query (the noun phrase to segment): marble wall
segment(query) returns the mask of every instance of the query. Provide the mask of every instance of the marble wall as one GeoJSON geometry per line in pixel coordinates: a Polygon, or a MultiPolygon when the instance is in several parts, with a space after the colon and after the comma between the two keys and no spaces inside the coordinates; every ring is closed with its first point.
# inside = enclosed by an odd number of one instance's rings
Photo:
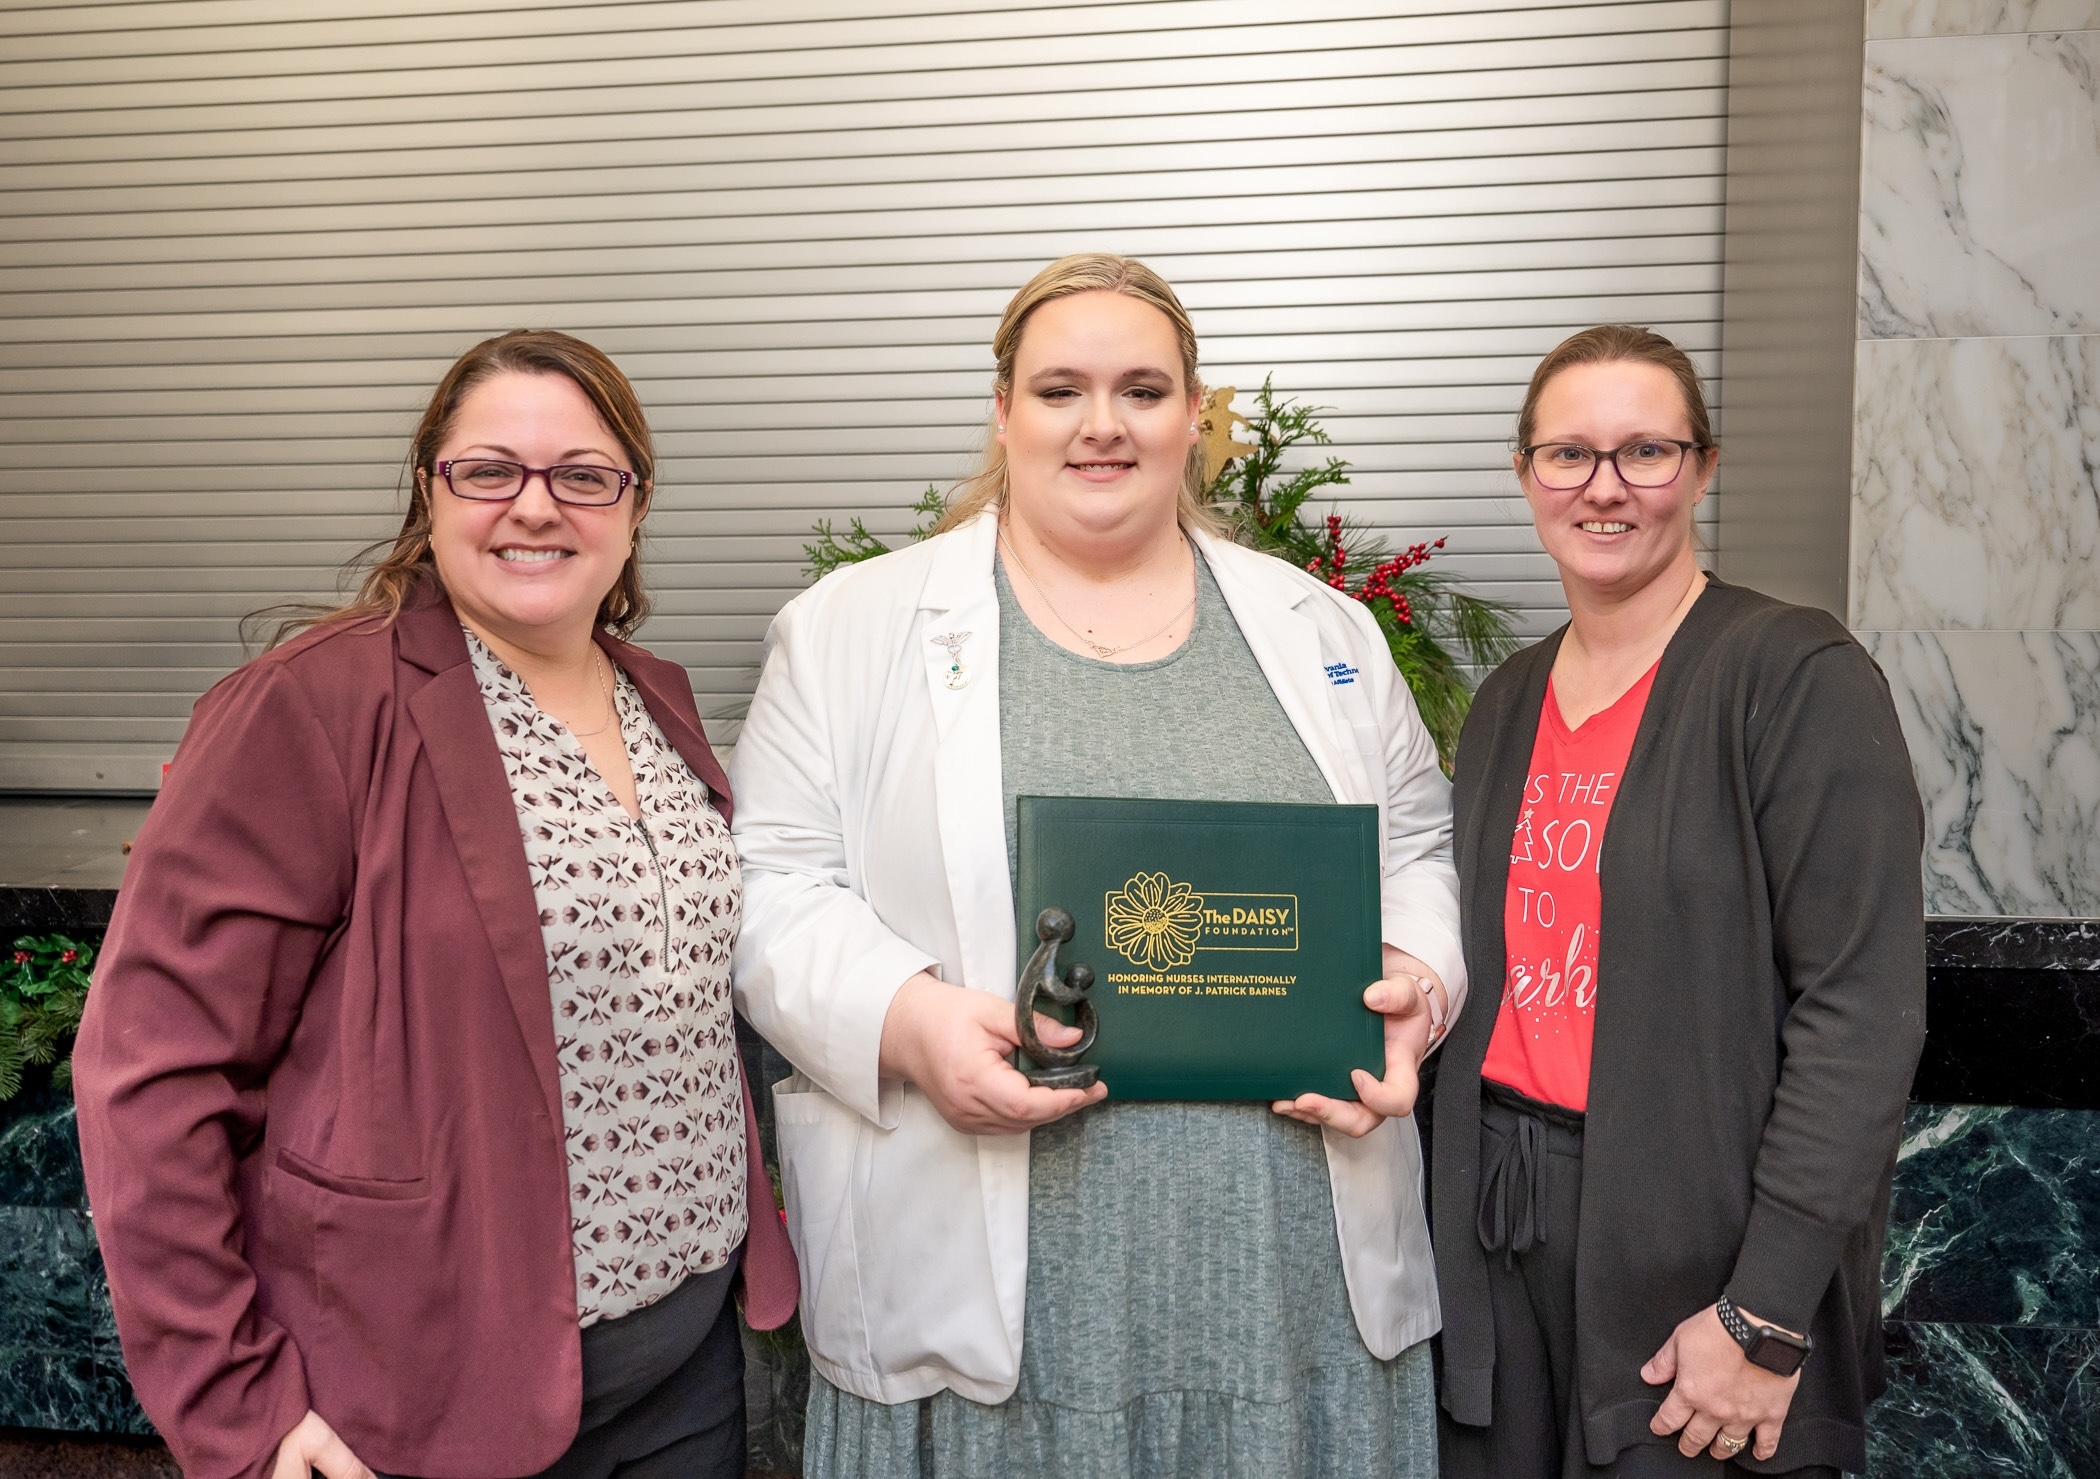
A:
{"type": "MultiPolygon", "coordinates": [[[[1933,914],[2075,919],[2100,912],[2100,0],[1868,0],[1864,73],[1849,619],[1890,679],[1928,810],[1926,905],[1933,914]]],[[[1890,1390],[1869,1419],[1874,1476],[2100,1476],[2100,1113],[2088,1069],[2100,980],[2078,924],[2014,926],[2037,938],[2007,957],[2005,931],[1976,926],[1935,950],[1934,1024],[1919,1091],[1998,1103],[1918,1102],[1909,1109],[1891,1213],[1885,1281],[1890,1390]],[[2040,1044],[2053,1050],[2051,1084],[2032,1083],[2040,1044]],[[1995,1000],[1991,1023],[1969,1020],[1995,1000]]]]}
{"type": "Polygon", "coordinates": [[[1893,684],[1929,810],[1928,910],[1948,915],[2100,916],[2100,437],[2100,0],[1869,0],[1864,89],[1850,620],[1893,684]]]}

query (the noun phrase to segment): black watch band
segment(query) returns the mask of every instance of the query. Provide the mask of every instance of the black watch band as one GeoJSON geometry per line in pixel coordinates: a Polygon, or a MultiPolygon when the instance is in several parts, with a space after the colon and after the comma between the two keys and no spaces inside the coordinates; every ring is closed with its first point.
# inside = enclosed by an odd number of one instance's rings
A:
{"type": "Polygon", "coordinates": [[[1717,1303],[1716,1312],[1725,1330],[1739,1344],[1749,1362],[1777,1375],[1790,1376],[1797,1372],[1813,1350],[1813,1337],[1797,1336],[1768,1325],[1752,1325],[1724,1292],[1717,1303]]]}

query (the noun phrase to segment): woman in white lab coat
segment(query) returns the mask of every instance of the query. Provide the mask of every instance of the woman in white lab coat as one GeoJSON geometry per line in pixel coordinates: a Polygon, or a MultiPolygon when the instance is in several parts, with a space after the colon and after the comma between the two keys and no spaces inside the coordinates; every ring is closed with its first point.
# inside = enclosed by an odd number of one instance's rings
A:
{"type": "Polygon", "coordinates": [[[804,1327],[815,1369],[805,1463],[810,1476],[1019,1474],[1434,1474],[1434,1395],[1426,1342],[1439,1325],[1411,1110],[1417,1064],[1465,994],[1447,788],[1430,739],[1367,611],[1289,564],[1222,539],[1200,503],[1195,335],[1171,288],[1141,264],[1108,255],[1054,262],[1015,296],[996,335],[995,414],[985,470],[960,488],[934,538],[832,575],[784,607],[768,633],[764,671],[732,763],[746,908],[734,966],[739,1005],[798,1071],[774,1090],[790,1229],[802,1261],[804,1327]],[[1016,792],[1376,804],[1382,813],[1384,980],[1367,984],[1366,1007],[1386,1014],[1387,1074],[1356,1076],[1357,1098],[1262,1105],[1097,1103],[1104,1091],[1034,1088],[1011,1066],[1016,959],[1011,820],[1016,792]]]}

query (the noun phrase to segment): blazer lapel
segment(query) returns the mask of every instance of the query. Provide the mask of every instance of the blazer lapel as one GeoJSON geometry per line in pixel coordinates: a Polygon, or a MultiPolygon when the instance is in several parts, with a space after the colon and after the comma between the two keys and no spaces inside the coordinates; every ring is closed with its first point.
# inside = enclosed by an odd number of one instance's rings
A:
{"type": "Polygon", "coordinates": [[[501,758],[457,620],[448,604],[440,603],[402,613],[398,648],[404,659],[433,674],[406,702],[435,779],[439,802],[513,1011],[516,1016],[555,1126],[562,1124],[556,1045],[544,945],[513,799],[501,758]]]}
{"type": "Polygon", "coordinates": [[[706,739],[685,671],[601,630],[594,635],[599,646],[630,677],[649,712],[680,756],[709,790],[725,824],[733,820],[733,807],[727,775],[706,739]]]}
{"type": "Polygon", "coordinates": [[[925,614],[915,640],[939,739],[933,777],[938,823],[966,984],[1011,998],[1017,975],[1013,894],[1005,844],[999,689],[999,608],[992,573],[997,522],[986,514],[941,545],[919,603],[925,614]]]}

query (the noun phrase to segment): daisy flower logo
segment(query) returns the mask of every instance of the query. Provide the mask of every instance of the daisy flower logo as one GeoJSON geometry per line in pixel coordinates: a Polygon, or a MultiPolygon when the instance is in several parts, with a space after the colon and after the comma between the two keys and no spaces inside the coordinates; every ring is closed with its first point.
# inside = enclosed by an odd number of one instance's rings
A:
{"type": "Polygon", "coordinates": [[[1106,929],[1108,944],[1135,964],[1160,972],[1187,964],[1194,958],[1202,926],[1203,899],[1187,884],[1173,882],[1163,873],[1136,874],[1121,890],[1108,896],[1106,907],[1106,929]]]}

